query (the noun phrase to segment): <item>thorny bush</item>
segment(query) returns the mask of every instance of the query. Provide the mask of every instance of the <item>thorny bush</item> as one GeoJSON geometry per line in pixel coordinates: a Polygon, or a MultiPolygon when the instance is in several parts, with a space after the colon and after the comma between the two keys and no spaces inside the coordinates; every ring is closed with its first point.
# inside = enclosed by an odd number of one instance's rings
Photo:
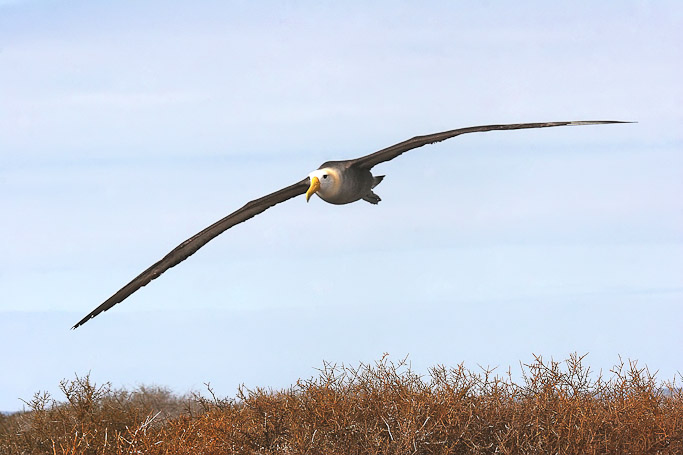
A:
{"type": "Polygon", "coordinates": [[[97,386],[87,376],[60,383],[66,401],[57,402],[45,393],[38,393],[27,403],[29,410],[0,418],[0,453],[52,454],[196,454],[248,453],[281,454],[432,454],[601,453],[666,454],[683,453],[683,394],[674,380],[660,384],[647,368],[640,368],[636,362],[619,362],[606,378],[583,365],[584,356],[573,355],[564,362],[546,361],[540,357],[522,368],[522,380],[516,383],[509,372],[501,377],[492,370],[471,371],[461,364],[453,368],[435,366],[423,377],[413,372],[405,359],[394,364],[386,355],[378,362],[351,367],[325,363],[316,377],[301,381],[286,391],[239,388],[236,398],[218,399],[208,384],[209,398],[196,394],[179,397],[162,388],[140,388],[134,391],[113,390],[109,384],[97,386]]]}

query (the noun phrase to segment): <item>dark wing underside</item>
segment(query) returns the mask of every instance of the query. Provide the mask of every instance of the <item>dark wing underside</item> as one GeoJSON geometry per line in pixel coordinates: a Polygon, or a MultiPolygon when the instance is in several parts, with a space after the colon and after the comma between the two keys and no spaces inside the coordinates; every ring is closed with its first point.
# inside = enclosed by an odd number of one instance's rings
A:
{"type": "Polygon", "coordinates": [[[299,182],[263,197],[249,202],[241,208],[215,223],[183,242],[161,259],[143,272],[73,326],[73,330],[92,318],[116,305],[163,273],[186,259],[218,235],[230,228],[249,219],[275,205],[305,193],[310,185],[308,177],[299,182]]]}
{"type": "Polygon", "coordinates": [[[588,125],[622,123],[631,123],[620,121],[566,121],[561,122],[524,123],[516,124],[486,125],[463,128],[422,136],[417,136],[389,147],[376,152],[353,160],[349,160],[349,164],[355,166],[366,169],[370,169],[380,163],[391,160],[405,152],[426,145],[442,141],[463,134],[477,132],[481,132],[501,130],[508,130],[552,127],[572,125],[588,125]]]}

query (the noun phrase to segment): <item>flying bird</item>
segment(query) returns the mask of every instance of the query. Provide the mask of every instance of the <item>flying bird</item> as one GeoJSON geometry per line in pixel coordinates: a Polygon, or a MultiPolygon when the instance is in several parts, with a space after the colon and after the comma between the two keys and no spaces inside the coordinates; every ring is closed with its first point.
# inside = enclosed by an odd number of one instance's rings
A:
{"type": "Polygon", "coordinates": [[[314,193],[330,204],[348,204],[362,199],[372,204],[377,204],[382,199],[372,191],[382,180],[384,176],[374,176],[371,171],[374,166],[393,159],[410,150],[468,133],[502,130],[541,128],[574,125],[589,125],[623,123],[632,123],[620,121],[566,121],[559,122],[525,123],[475,126],[415,137],[362,157],[350,160],[326,162],[302,180],[258,199],[253,200],[180,244],[160,260],[141,273],[73,326],[73,330],[101,313],[108,310],[171,268],[188,258],[211,240],[228,229],[257,215],[275,205],[305,193],[307,202],[314,193]]]}

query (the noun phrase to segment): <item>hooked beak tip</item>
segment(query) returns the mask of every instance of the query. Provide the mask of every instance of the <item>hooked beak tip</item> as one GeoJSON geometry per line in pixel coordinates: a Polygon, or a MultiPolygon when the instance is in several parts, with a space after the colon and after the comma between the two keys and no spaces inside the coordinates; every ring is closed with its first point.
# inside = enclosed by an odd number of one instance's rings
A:
{"type": "Polygon", "coordinates": [[[311,180],[310,186],[306,193],[306,201],[308,202],[313,194],[319,190],[320,186],[320,182],[318,178],[318,177],[313,176],[311,180]]]}

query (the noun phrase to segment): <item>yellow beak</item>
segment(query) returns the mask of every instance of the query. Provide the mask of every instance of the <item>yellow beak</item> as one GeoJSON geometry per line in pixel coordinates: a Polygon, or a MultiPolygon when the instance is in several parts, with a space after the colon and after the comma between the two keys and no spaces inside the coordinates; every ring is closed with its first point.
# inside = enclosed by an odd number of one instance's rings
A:
{"type": "Polygon", "coordinates": [[[313,176],[311,180],[310,186],[306,193],[306,197],[307,203],[313,194],[317,192],[320,187],[320,182],[318,178],[318,177],[313,176]]]}

